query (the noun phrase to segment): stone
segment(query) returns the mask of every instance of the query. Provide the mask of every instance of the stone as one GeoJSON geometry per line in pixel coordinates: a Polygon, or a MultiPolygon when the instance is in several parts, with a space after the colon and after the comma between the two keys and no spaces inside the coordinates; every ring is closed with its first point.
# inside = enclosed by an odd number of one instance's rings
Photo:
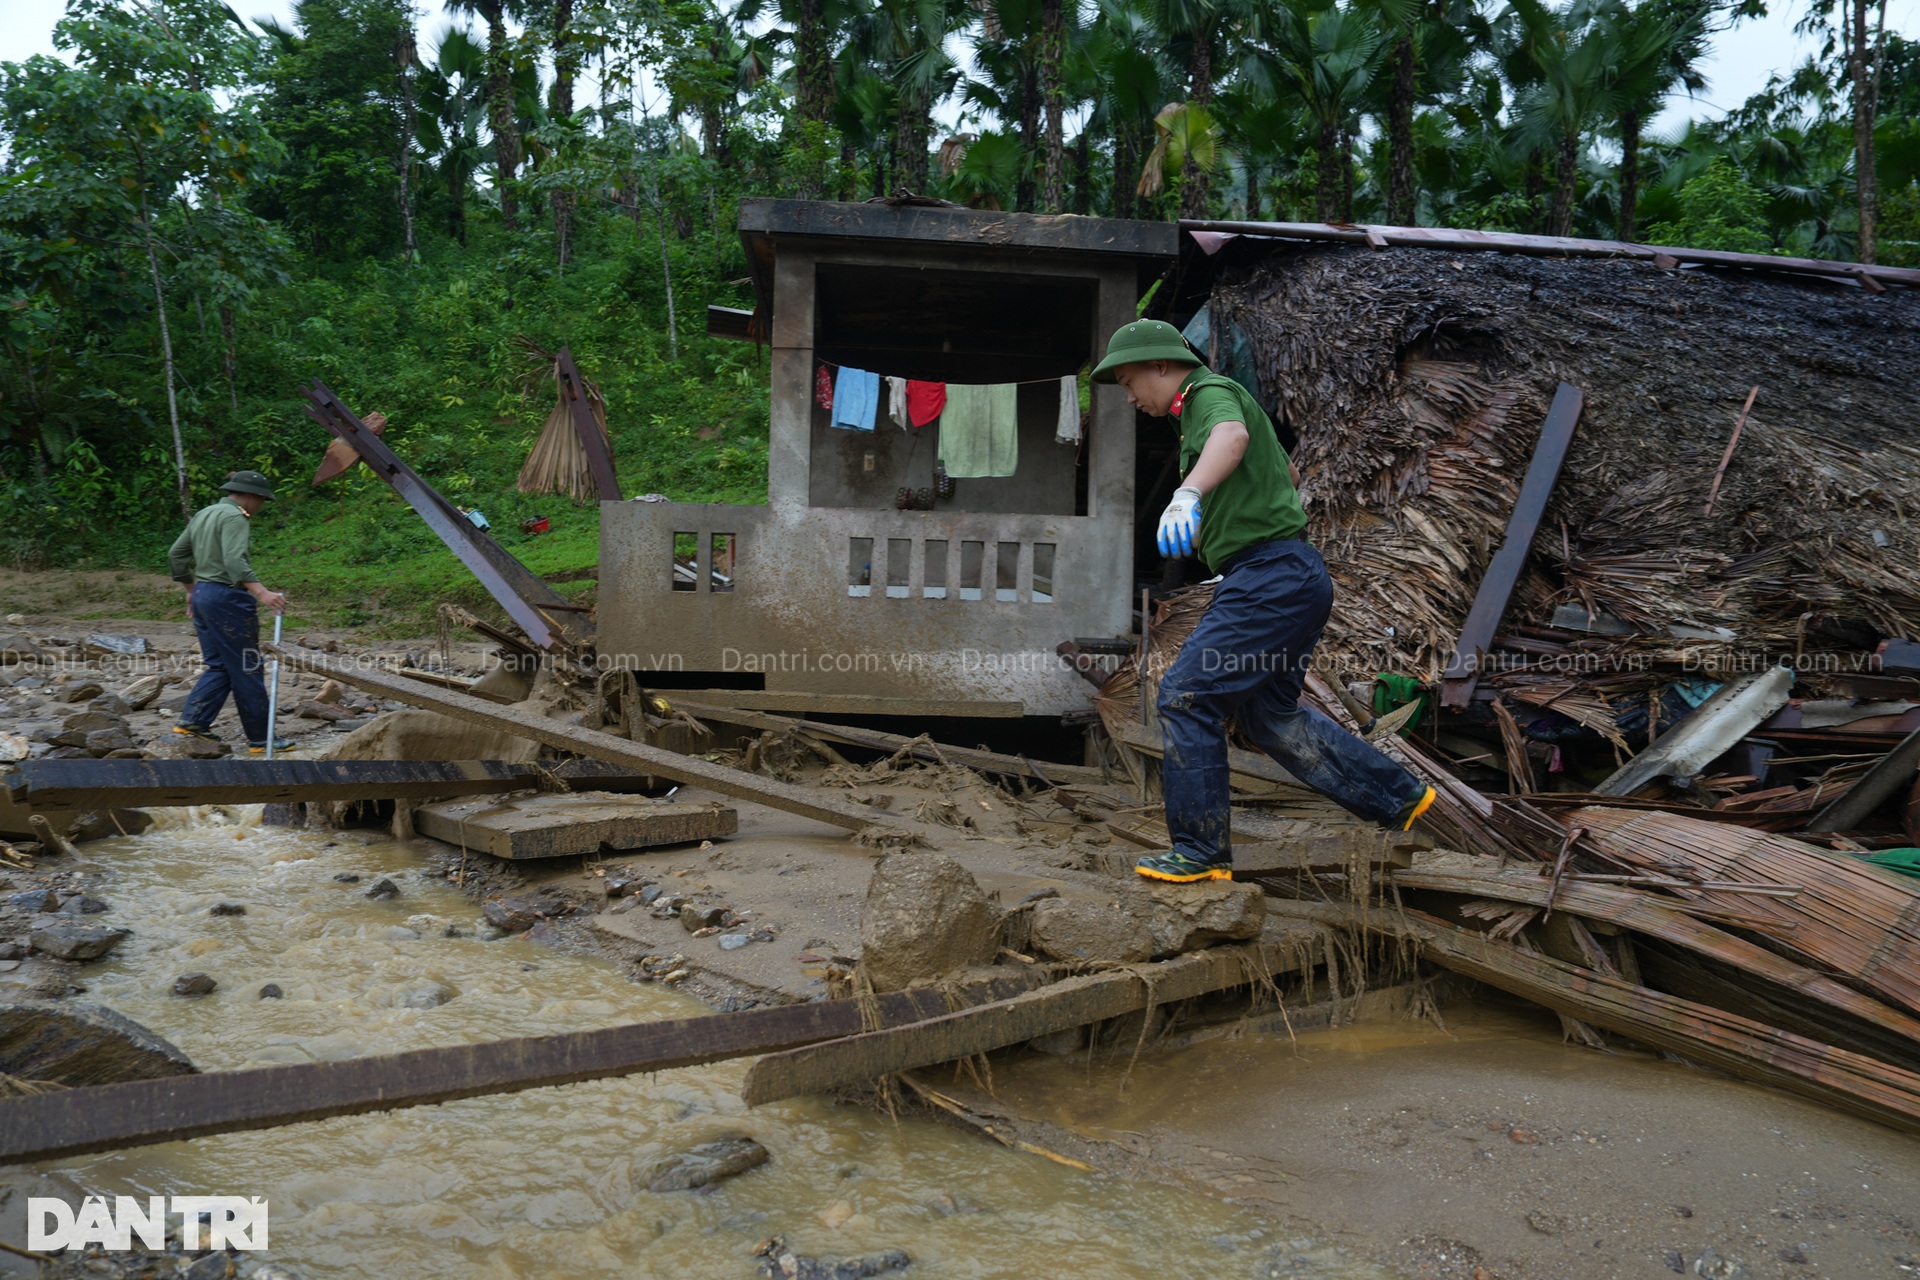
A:
{"type": "Polygon", "coordinates": [[[147,675],[137,679],[127,686],[119,696],[130,710],[143,710],[158,697],[166,685],[165,677],[158,675],[147,675]]]}
{"type": "Polygon", "coordinates": [[[720,935],[717,940],[721,950],[735,950],[745,947],[753,940],[749,935],[736,933],[720,935]]]}
{"type": "Polygon", "coordinates": [[[1054,960],[1069,962],[1096,961],[1126,963],[1144,961],[1154,953],[1154,937],[1146,917],[1137,904],[1124,899],[1116,904],[1060,896],[1038,902],[1033,906],[1029,946],[1054,960]]]}
{"type": "Polygon", "coordinates": [[[695,904],[688,904],[680,907],[679,918],[684,928],[690,932],[721,925],[728,913],[724,907],[695,904]]]}
{"type": "Polygon", "coordinates": [[[121,655],[142,655],[150,652],[152,646],[144,636],[108,633],[90,633],[84,639],[83,648],[121,655]]]}
{"type": "Polygon", "coordinates": [[[27,944],[17,939],[0,942],[0,960],[11,961],[17,961],[25,958],[30,952],[27,944]]]}
{"type": "Polygon", "coordinates": [[[642,905],[650,906],[661,896],[664,891],[663,887],[657,884],[650,884],[641,889],[638,894],[639,899],[642,905]]]}
{"type": "Polygon", "coordinates": [[[423,1010],[436,1008],[454,999],[458,993],[454,988],[438,981],[429,979],[410,984],[397,990],[393,997],[393,1007],[423,1010]]]}
{"type": "Polygon", "coordinates": [[[59,700],[69,703],[78,703],[90,701],[104,692],[103,686],[94,681],[82,680],[69,685],[59,691],[59,700]]]}
{"type": "Polygon", "coordinates": [[[153,818],[145,810],[129,808],[115,808],[104,810],[90,810],[76,817],[66,833],[69,839],[80,842],[119,836],[141,835],[153,825],[153,818]]]}
{"type": "Polygon", "coordinates": [[[32,744],[30,739],[25,734],[10,732],[0,732],[0,763],[16,763],[30,757],[32,744]]]}
{"type": "Polygon", "coordinates": [[[180,1280],[227,1280],[235,1274],[234,1261],[230,1255],[221,1251],[214,1251],[197,1258],[178,1273],[180,1280]]]}
{"type": "MultiPolygon", "coordinates": [[[[0,636],[0,662],[11,664],[37,660],[42,656],[41,651],[24,635],[9,633],[0,636]]],[[[10,625],[19,625],[11,622],[11,618],[18,615],[9,615],[10,625]]]]}
{"type": "Polygon", "coordinates": [[[1259,938],[1266,916],[1266,896],[1258,885],[1222,881],[1204,881],[1189,885],[1146,885],[1152,904],[1148,923],[1152,938],[1152,957],[1157,959],[1205,948],[1224,941],[1238,941],[1259,938]]]}
{"type": "Polygon", "coordinates": [[[32,947],[39,952],[62,960],[83,961],[102,957],[110,952],[127,936],[129,931],[117,928],[71,924],[54,924],[34,929],[31,935],[32,947]]]}
{"type": "Polygon", "coordinates": [[[514,933],[526,931],[545,918],[548,903],[540,899],[524,897],[490,899],[483,904],[482,913],[487,923],[505,932],[514,933]]]}
{"type": "Polygon", "coordinates": [[[59,901],[57,894],[51,889],[42,888],[10,895],[7,900],[11,906],[33,913],[53,912],[58,909],[59,901]]]}
{"type": "Polygon", "coordinates": [[[880,859],[871,878],[862,914],[862,969],[876,992],[888,992],[931,981],[966,966],[991,963],[998,951],[997,915],[971,875],[958,862],[932,853],[894,852],[880,859]]]}
{"type": "Polygon", "coordinates": [[[912,1265],[912,1259],[905,1251],[894,1249],[834,1261],[797,1255],[782,1236],[776,1236],[760,1245],[754,1253],[762,1259],[756,1273],[767,1280],[860,1280],[904,1269],[912,1265]]]}
{"type": "Polygon", "coordinates": [[[648,1175],[647,1190],[657,1193],[667,1193],[701,1187],[744,1172],[768,1162],[769,1154],[763,1145],[748,1137],[733,1137],[699,1145],[659,1162],[648,1175]]]}
{"type": "Polygon", "coordinates": [[[640,892],[644,886],[645,882],[624,877],[608,877],[604,882],[604,889],[609,899],[616,899],[628,897],[640,892]]]}
{"type": "Polygon", "coordinates": [[[88,751],[98,756],[104,756],[111,752],[134,749],[135,741],[131,734],[124,729],[103,729],[87,733],[83,744],[88,751]]]}
{"type": "Polygon", "coordinates": [[[123,717],[90,707],[68,714],[61,719],[62,731],[83,733],[105,729],[127,729],[128,723],[123,717]]]}
{"type": "Polygon", "coordinates": [[[283,989],[276,983],[266,983],[259,989],[258,998],[265,999],[279,999],[284,997],[283,989]]]}
{"type": "Polygon", "coordinates": [[[228,743],[168,732],[151,743],[148,748],[151,759],[217,759],[231,754],[231,747],[228,743]]]}
{"type": "Polygon", "coordinates": [[[82,893],[70,896],[61,903],[59,910],[61,914],[74,915],[87,915],[104,913],[110,909],[106,902],[82,893]]]}
{"type": "Polygon", "coordinates": [[[208,915],[218,917],[244,916],[248,913],[245,905],[238,903],[223,901],[213,904],[209,909],[208,915]]]}
{"type": "Polygon", "coordinates": [[[299,703],[295,709],[295,713],[299,718],[329,722],[337,722],[350,718],[353,713],[336,704],[309,700],[299,703]]]}
{"type": "Polygon", "coordinates": [[[344,872],[335,874],[332,878],[335,882],[344,883],[358,883],[362,877],[356,873],[344,872]]]}
{"type": "Polygon", "coordinates": [[[1739,1261],[1722,1255],[1711,1246],[1704,1250],[1692,1265],[1693,1272],[1704,1280],[1751,1280],[1751,1272],[1739,1261]]]}
{"type": "Polygon", "coordinates": [[[397,898],[402,895],[399,888],[390,877],[382,876],[373,883],[366,891],[364,897],[375,900],[387,900],[397,898]]]}
{"type": "Polygon", "coordinates": [[[119,694],[108,692],[91,699],[88,704],[88,710],[117,718],[123,718],[131,713],[133,709],[127,700],[119,694]]]}
{"type": "Polygon", "coordinates": [[[93,1005],[65,1000],[57,1002],[29,1001],[0,1005],[0,1072],[21,1079],[48,1081],[74,1087],[193,1074],[198,1070],[178,1048],[122,1015],[93,1005]]]}
{"type": "Polygon", "coordinates": [[[208,974],[196,972],[178,977],[173,984],[171,990],[175,996],[194,997],[202,996],[212,993],[217,987],[217,981],[208,974]]]}

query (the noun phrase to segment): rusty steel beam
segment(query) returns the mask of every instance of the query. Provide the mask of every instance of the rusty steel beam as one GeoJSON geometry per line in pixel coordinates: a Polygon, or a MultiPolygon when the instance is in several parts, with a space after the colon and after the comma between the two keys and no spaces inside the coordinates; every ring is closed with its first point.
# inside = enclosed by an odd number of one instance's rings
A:
{"type": "Polygon", "coordinates": [[[592,413],[590,388],[577,369],[568,347],[563,346],[555,358],[561,393],[569,400],[571,416],[579,443],[589,463],[599,500],[619,502],[623,498],[616,476],[608,440],[592,413]]]}
{"type": "MultiPolygon", "coordinates": [[[[945,989],[928,988],[855,1000],[822,1001],[586,1031],[509,1039],[340,1061],[295,1064],[76,1088],[7,1099],[0,1107],[0,1163],[59,1159],[159,1143],[451,1101],[457,1099],[686,1067],[768,1052],[855,1034],[871,1027],[870,1012],[886,1027],[948,1014],[945,989]]],[[[959,991],[970,1003],[1001,999],[1025,991],[1040,978],[1027,975],[965,985],[959,991]]]]}
{"type": "Polygon", "coordinates": [[[391,485],[479,580],[519,627],[542,649],[587,642],[593,636],[593,624],[581,614],[559,608],[570,602],[475,526],[383,442],[317,377],[304,391],[306,415],[352,447],[378,476],[391,485]]]}

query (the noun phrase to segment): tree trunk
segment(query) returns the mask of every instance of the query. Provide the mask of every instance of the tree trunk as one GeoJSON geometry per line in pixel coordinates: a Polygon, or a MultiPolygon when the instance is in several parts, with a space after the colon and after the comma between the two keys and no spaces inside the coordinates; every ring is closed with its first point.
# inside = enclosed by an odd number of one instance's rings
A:
{"type": "Polygon", "coordinates": [[[1316,218],[1323,222],[1333,222],[1338,215],[1340,194],[1340,150],[1339,129],[1332,117],[1319,121],[1317,149],[1318,155],[1316,182],[1316,218]]]}
{"type": "Polygon", "coordinates": [[[1113,213],[1116,218],[1129,219],[1135,217],[1136,184],[1139,180],[1140,160],[1134,129],[1129,124],[1121,123],[1114,128],[1114,164],[1112,194],[1113,213]]]}
{"type": "Polygon", "coordinates": [[[1556,180],[1553,193],[1549,234],[1563,237],[1570,234],[1577,185],[1579,144],[1578,134],[1570,130],[1563,133],[1559,141],[1556,180]]]}
{"type": "MultiPolygon", "coordinates": [[[[580,61],[577,44],[571,30],[574,0],[555,0],[551,46],[555,77],[550,92],[550,116],[556,123],[570,118],[574,110],[574,85],[580,61]]],[[[553,215],[557,264],[563,273],[570,258],[572,221],[575,198],[574,191],[562,185],[556,185],[550,193],[550,208],[553,215]]]]}
{"type": "Polygon", "coordinates": [[[1040,97],[1038,68],[1033,57],[1023,61],[1020,83],[1020,136],[1022,153],[1029,163],[1024,164],[1016,185],[1016,211],[1033,212],[1037,193],[1031,162],[1040,144],[1040,97]]]}
{"type": "Polygon", "coordinates": [[[651,179],[653,202],[656,213],[659,241],[662,257],[671,357],[677,361],[678,357],[677,332],[677,322],[670,257],[666,232],[667,213],[660,192],[656,175],[651,179]]]}
{"type": "Polygon", "coordinates": [[[163,283],[158,261],[156,245],[145,195],[144,175],[142,173],[139,220],[153,287],[162,348],[165,384],[171,429],[175,452],[178,487],[183,513],[191,519],[193,509],[177,403],[174,358],[163,283]]]}
{"type": "MultiPolygon", "coordinates": [[[[1190,65],[1189,103],[1204,109],[1209,108],[1213,97],[1212,62],[1212,33],[1209,27],[1193,31],[1193,49],[1190,65]]],[[[1183,157],[1181,169],[1181,217],[1203,221],[1210,215],[1210,182],[1208,174],[1193,160],[1190,145],[1183,157]]],[[[1189,144],[1194,137],[1191,120],[1188,122],[1189,144]]]]}
{"type": "Polygon", "coordinates": [[[1075,143],[1075,178],[1073,210],[1077,215],[1089,215],[1092,210],[1092,182],[1090,136],[1088,130],[1083,128],[1075,143]]]}
{"type": "Polygon", "coordinates": [[[795,42],[797,90],[797,106],[802,120],[822,122],[827,119],[832,97],[832,70],[823,13],[823,0],[800,0],[795,42]]]}
{"type": "Polygon", "coordinates": [[[402,101],[402,130],[397,165],[400,210],[403,224],[403,252],[410,265],[418,257],[411,189],[411,163],[416,126],[413,76],[418,57],[414,30],[410,21],[401,29],[396,54],[399,65],[398,78],[402,101]]]}
{"type": "Polygon", "coordinates": [[[1353,135],[1350,127],[1343,123],[1340,133],[1341,216],[1343,221],[1352,223],[1354,210],[1355,168],[1353,161],[1353,135]]]}
{"type": "Polygon", "coordinates": [[[1387,220],[1394,226],[1413,226],[1416,218],[1413,184],[1413,121],[1416,91],[1416,56],[1411,25],[1402,28],[1393,52],[1393,82],[1388,115],[1389,169],[1387,220]]]}
{"type": "MultiPolygon", "coordinates": [[[[712,96],[704,98],[701,109],[702,130],[707,157],[724,170],[730,167],[731,156],[725,129],[725,119],[721,102],[712,96]]],[[[708,44],[709,54],[716,65],[720,65],[726,56],[727,50],[722,29],[716,23],[708,44]]]]}
{"type": "Polygon", "coordinates": [[[1618,177],[1619,189],[1619,212],[1616,233],[1620,240],[1632,242],[1637,230],[1637,205],[1639,182],[1639,153],[1642,123],[1639,107],[1629,107],[1621,114],[1622,156],[1618,177]]]}
{"type": "Polygon", "coordinates": [[[1257,165],[1251,160],[1246,160],[1245,165],[1246,187],[1246,218],[1250,221],[1258,221],[1263,219],[1263,211],[1260,188],[1260,175],[1257,165]]]}
{"type": "Polygon", "coordinates": [[[219,313],[222,347],[220,363],[222,375],[228,386],[232,408],[236,416],[239,411],[237,399],[237,338],[234,312],[230,306],[220,306],[219,313]]]}
{"type": "Polygon", "coordinates": [[[1528,154],[1523,190],[1528,212],[1525,230],[1531,232],[1545,231],[1545,220],[1539,212],[1541,196],[1545,193],[1544,159],[1537,150],[1528,154]]]}
{"type": "Polygon", "coordinates": [[[1065,158],[1063,123],[1065,90],[1063,65],[1065,37],[1065,20],[1062,0],[1043,0],[1040,56],[1045,114],[1045,166],[1044,208],[1047,213],[1058,214],[1065,210],[1064,168],[1065,158]]]}
{"type": "Polygon", "coordinates": [[[1873,134],[1877,116],[1877,101],[1883,52],[1886,0],[1879,0],[1878,20],[1869,45],[1867,10],[1870,0],[1845,0],[1849,30],[1848,63],[1852,93],[1856,191],[1858,215],[1857,261],[1869,264],[1877,262],[1877,168],[1873,134]]]}
{"type": "Polygon", "coordinates": [[[924,194],[929,180],[928,144],[930,131],[931,95],[926,86],[904,85],[897,94],[892,163],[895,184],[917,194],[924,194]]]}
{"type": "Polygon", "coordinates": [[[509,229],[518,229],[515,187],[520,150],[514,111],[511,58],[505,26],[502,0],[491,0],[483,8],[488,30],[488,48],[487,52],[489,125],[492,133],[496,167],[496,180],[503,222],[509,229]]]}

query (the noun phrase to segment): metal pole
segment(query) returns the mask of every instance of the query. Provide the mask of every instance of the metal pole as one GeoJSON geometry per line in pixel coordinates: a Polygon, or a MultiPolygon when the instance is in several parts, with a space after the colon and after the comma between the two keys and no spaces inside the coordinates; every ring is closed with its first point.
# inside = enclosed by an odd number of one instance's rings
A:
{"type": "MultiPolygon", "coordinates": [[[[266,759],[272,760],[274,755],[277,713],[277,683],[280,663],[277,655],[271,659],[268,687],[269,697],[269,717],[267,729],[266,759]]],[[[274,622],[273,644],[277,650],[281,642],[284,614],[277,611],[274,622]]]]}

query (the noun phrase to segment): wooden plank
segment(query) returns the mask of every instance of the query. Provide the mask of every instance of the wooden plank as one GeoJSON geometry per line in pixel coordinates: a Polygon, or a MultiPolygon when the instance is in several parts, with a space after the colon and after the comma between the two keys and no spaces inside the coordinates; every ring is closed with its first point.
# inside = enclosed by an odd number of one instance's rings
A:
{"type": "Polygon", "coordinates": [[[1422,833],[1384,830],[1358,823],[1337,827],[1303,821],[1295,823],[1300,832],[1277,839],[1266,836],[1232,846],[1233,868],[1236,876],[1271,876],[1316,873],[1345,873],[1357,868],[1403,868],[1411,865],[1412,854],[1432,849],[1433,841],[1422,833]]]}
{"type": "Polygon", "coordinates": [[[434,710],[460,720],[502,730],[563,751],[570,751],[688,785],[697,785],[853,831],[901,823],[901,819],[819,790],[777,781],[583,727],[569,725],[518,706],[496,706],[467,695],[413,682],[366,664],[338,661],[313,651],[266,645],[262,646],[299,669],[327,675],[345,684],[383,694],[417,707],[434,710]]]}
{"type": "MultiPolygon", "coordinates": [[[[531,789],[540,785],[540,771],[535,765],[497,761],[397,761],[61,759],[22,762],[6,780],[12,801],[43,812],[121,807],[162,807],[214,804],[283,803],[330,800],[430,799],[531,789]]],[[[592,779],[580,778],[575,785],[587,786],[592,779]]]]}
{"type": "MultiPolygon", "coordinates": [[[[296,1064],[70,1089],[9,1099],[0,1108],[0,1160],[9,1163],[56,1159],[230,1132],[237,1132],[640,1073],[668,1070],[752,1055],[858,1032],[877,1018],[882,1026],[912,1022],[947,1011],[946,989],[927,989],[854,1000],[821,1001],[588,1031],[501,1040],[341,1061],[296,1064]]],[[[963,1000],[1000,1000],[1030,987],[1038,976],[1011,975],[959,988],[963,1000]]]]}
{"type": "Polygon", "coordinates": [[[933,743],[884,731],[788,717],[736,707],[715,706],[673,697],[670,705],[697,718],[774,732],[798,730],[829,741],[889,752],[904,751],[921,760],[944,761],[995,774],[1033,778],[1050,783],[1099,784],[1103,779],[1099,769],[1046,761],[1030,761],[1025,758],[982,750],[933,743]]]}
{"type": "Polygon", "coordinates": [[[1035,992],[925,1021],[847,1037],[764,1057],[750,1069],[741,1093],[750,1106],[804,1094],[828,1092],[882,1076],[984,1053],[1041,1036],[1249,983],[1272,967],[1298,961],[1302,929],[1271,930],[1257,945],[1265,954],[1257,954],[1251,946],[1217,947],[1130,969],[1067,979],[1035,992]]]}
{"type": "Polygon", "coordinates": [[[1844,794],[1818,813],[1807,825],[1806,830],[1817,833],[1847,831],[1858,827],[1884,802],[1920,783],[1915,776],[1920,770],[1920,730],[1916,730],[1879,761],[1844,794]]]}
{"type": "Polygon", "coordinates": [[[560,393],[568,399],[576,437],[587,460],[595,483],[596,494],[600,501],[622,501],[622,493],[617,481],[607,435],[593,416],[588,385],[575,366],[569,347],[563,346],[555,357],[560,393]]]}
{"type": "MultiPolygon", "coordinates": [[[[1268,792],[1278,789],[1295,789],[1315,797],[1320,794],[1299,781],[1282,766],[1265,756],[1230,746],[1227,752],[1231,786],[1237,789],[1250,792],[1268,792]]],[[[1137,751],[1157,759],[1164,756],[1164,743],[1160,734],[1139,725],[1124,721],[1113,734],[1116,739],[1137,751]]]]}
{"type": "Polygon", "coordinates": [[[751,310],[745,310],[709,304],[706,314],[706,328],[709,337],[748,341],[754,340],[753,320],[755,313],[751,310]]]}
{"type": "Polygon", "coordinates": [[[887,715],[921,718],[935,716],[1003,718],[1021,718],[1024,714],[1024,702],[948,699],[892,698],[867,695],[720,689],[683,690],[677,697],[706,706],[804,714],[809,713],[887,715]]]}
{"type": "Polygon", "coordinates": [[[1442,681],[1441,705],[1458,710],[1471,702],[1479,662],[1489,647],[1522,571],[1533,538],[1554,489],[1584,403],[1582,391],[1562,381],[1548,411],[1526,475],[1514,505],[1503,544],[1487,567],[1442,681]]]}
{"type": "Polygon", "coordinates": [[[567,793],[542,793],[509,799],[486,797],[442,801],[415,809],[412,822],[420,833],[458,846],[512,860],[586,855],[606,847],[625,850],[722,838],[738,831],[737,810],[714,805],[657,803],[643,798],[619,799],[567,793]]]}
{"type": "Polygon", "coordinates": [[[895,207],[879,203],[856,203],[748,197],[739,201],[738,226],[744,237],[759,232],[777,237],[802,236],[908,242],[1119,255],[1138,258],[1171,259],[1179,250],[1179,232],[1171,223],[917,206],[895,207]]]}

